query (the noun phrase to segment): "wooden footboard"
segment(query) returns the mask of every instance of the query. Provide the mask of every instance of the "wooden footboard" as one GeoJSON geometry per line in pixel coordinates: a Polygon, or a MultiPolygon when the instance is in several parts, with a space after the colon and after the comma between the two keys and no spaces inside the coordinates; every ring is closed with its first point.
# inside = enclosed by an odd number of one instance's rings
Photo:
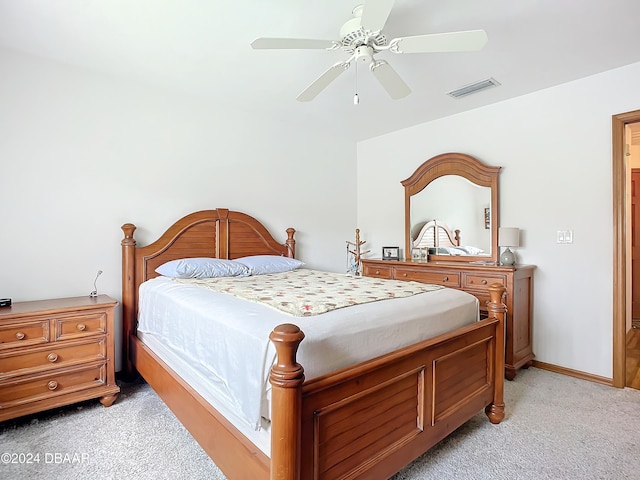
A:
{"type": "Polygon", "coordinates": [[[295,325],[284,325],[276,328],[271,336],[278,350],[278,363],[272,370],[271,380],[273,388],[271,479],[385,479],[398,471],[485,408],[491,423],[499,423],[504,416],[502,373],[504,365],[504,306],[501,302],[504,287],[494,284],[490,289],[492,298],[490,306],[491,318],[358,365],[302,383],[303,369],[295,363],[295,351],[303,336],[295,325]]]}

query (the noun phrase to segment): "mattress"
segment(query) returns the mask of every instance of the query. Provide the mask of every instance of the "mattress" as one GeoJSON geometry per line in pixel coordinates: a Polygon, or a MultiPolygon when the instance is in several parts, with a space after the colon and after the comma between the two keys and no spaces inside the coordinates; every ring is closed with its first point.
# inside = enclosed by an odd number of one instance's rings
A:
{"type": "MultiPolygon", "coordinates": [[[[275,326],[284,323],[295,323],[306,333],[298,351],[298,362],[304,367],[306,380],[398,349],[478,320],[478,301],[474,296],[458,290],[445,288],[408,297],[385,300],[342,308],[311,317],[295,317],[264,305],[192,285],[180,283],[165,277],[157,277],[141,284],[139,294],[138,337],[206,399],[224,414],[229,413],[231,421],[243,432],[264,430],[269,424],[269,371],[275,360],[276,352],[268,337],[275,326]]],[[[254,442],[268,454],[268,440],[254,442]]]]}

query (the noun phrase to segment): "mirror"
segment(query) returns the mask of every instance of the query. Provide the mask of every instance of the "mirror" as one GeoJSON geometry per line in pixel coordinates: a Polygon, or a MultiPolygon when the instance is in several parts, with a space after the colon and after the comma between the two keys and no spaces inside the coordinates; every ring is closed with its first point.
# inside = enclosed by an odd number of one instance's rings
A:
{"type": "Polygon", "coordinates": [[[432,158],[423,163],[409,178],[401,182],[405,189],[405,258],[409,261],[415,248],[429,249],[430,260],[497,262],[499,256],[498,239],[498,178],[500,167],[487,166],[475,158],[461,153],[447,153],[432,158]]]}

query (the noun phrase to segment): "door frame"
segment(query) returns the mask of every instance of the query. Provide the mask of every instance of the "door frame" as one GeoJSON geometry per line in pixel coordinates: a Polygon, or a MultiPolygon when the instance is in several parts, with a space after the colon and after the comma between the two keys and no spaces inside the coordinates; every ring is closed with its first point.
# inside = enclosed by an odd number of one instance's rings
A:
{"type": "Polygon", "coordinates": [[[627,294],[627,280],[628,268],[627,261],[630,256],[626,246],[627,231],[626,218],[627,212],[626,195],[627,165],[625,153],[625,128],[627,124],[640,122],[640,110],[629,112],[612,116],[612,166],[613,188],[613,299],[613,386],[624,389],[626,382],[626,324],[628,295],[627,294]]]}

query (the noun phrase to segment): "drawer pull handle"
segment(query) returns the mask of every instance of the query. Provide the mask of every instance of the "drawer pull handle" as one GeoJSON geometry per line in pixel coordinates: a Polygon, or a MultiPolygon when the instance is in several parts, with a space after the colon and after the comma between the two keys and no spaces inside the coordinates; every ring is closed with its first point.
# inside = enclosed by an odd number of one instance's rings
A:
{"type": "Polygon", "coordinates": [[[484,281],[483,279],[481,283],[484,285],[488,284],[487,283],[487,280],[485,279],[484,281]]]}
{"type": "Polygon", "coordinates": [[[49,381],[47,385],[47,388],[52,391],[56,389],[58,386],[57,382],[53,381],[49,381]]]}
{"type": "Polygon", "coordinates": [[[378,275],[380,274],[380,271],[378,270],[376,270],[375,274],[378,275]]]}
{"type": "Polygon", "coordinates": [[[51,353],[47,356],[47,360],[52,363],[56,362],[58,359],[58,355],[55,353],[51,353]]]}
{"type": "Polygon", "coordinates": [[[403,273],[403,277],[407,277],[407,273],[403,273]]]}
{"type": "Polygon", "coordinates": [[[86,329],[86,325],[82,323],[81,323],[77,325],[77,329],[81,331],[84,331],[86,329]]]}
{"type": "Polygon", "coordinates": [[[449,277],[447,276],[446,275],[443,279],[444,283],[445,282],[449,281],[449,277]]]}
{"type": "Polygon", "coordinates": [[[17,332],[16,335],[15,335],[18,340],[21,340],[25,338],[25,334],[22,332],[17,332]]]}

